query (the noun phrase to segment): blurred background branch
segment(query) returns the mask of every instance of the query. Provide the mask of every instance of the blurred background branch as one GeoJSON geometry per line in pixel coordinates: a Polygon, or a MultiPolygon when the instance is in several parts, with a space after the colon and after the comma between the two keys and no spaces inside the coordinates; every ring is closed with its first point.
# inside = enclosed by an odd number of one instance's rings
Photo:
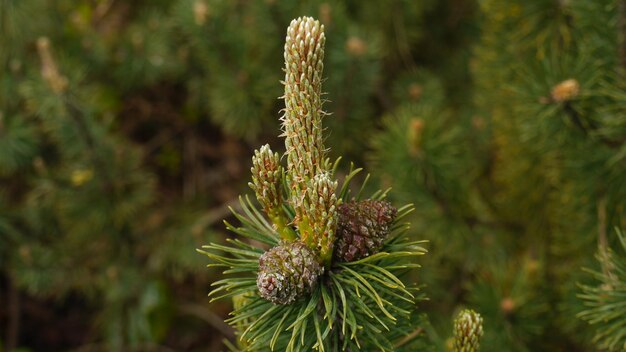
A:
{"type": "Polygon", "coordinates": [[[253,148],[268,141],[274,151],[284,152],[278,138],[284,29],[294,17],[306,15],[321,19],[328,38],[325,58],[327,127],[330,156],[345,155],[339,174],[345,175],[351,161],[372,171],[371,189],[395,187],[388,195],[393,202],[417,204],[411,219],[417,238],[430,240],[418,279],[430,299],[419,306],[433,321],[415,332],[443,351],[451,345],[449,319],[466,305],[481,313],[485,321],[484,351],[558,351],[619,350],[626,337],[605,330],[623,323],[623,317],[606,316],[593,309],[618,300],[624,283],[617,270],[621,243],[613,228],[625,228],[626,187],[626,98],[623,72],[626,66],[625,1],[495,0],[356,1],[192,0],[117,1],[113,0],[0,0],[0,303],[0,343],[5,351],[210,351],[226,349],[223,339],[234,341],[233,331],[222,322],[231,307],[209,304],[206,295],[211,283],[222,278],[194,250],[202,245],[227,239],[221,219],[237,224],[228,207],[239,209],[238,194],[246,193],[253,148]]]}

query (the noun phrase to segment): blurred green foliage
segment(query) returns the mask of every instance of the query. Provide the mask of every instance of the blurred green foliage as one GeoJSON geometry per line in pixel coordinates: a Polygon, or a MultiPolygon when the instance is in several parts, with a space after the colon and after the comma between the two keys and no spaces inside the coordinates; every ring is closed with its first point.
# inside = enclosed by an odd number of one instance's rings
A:
{"type": "Polygon", "coordinates": [[[0,337],[6,349],[47,350],[218,350],[233,333],[221,322],[229,307],[208,306],[205,295],[218,273],[204,270],[204,259],[193,251],[203,244],[224,239],[221,220],[247,183],[252,148],[268,140],[280,151],[279,124],[284,31],[291,19],[305,14],[319,18],[326,28],[326,110],[332,112],[326,124],[330,153],[369,167],[378,185],[393,186],[391,198],[415,203],[414,230],[432,242],[418,278],[431,300],[422,304],[434,325],[423,329],[442,350],[450,340],[450,317],[463,305],[482,313],[485,323],[484,351],[590,351],[595,327],[575,318],[584,308],[577,282],[586,283],[586,295],[593,295],[594,279],[579,268],[604,266],[593,258],[618,244],[611,226],[624,227],[626,145],[624,77],[626,8],[622,1],[510,1],[472,0],[293,2],[269,0],[176,0],[172,1],[66,0],[0,0],[0,302],[0,337]]]}

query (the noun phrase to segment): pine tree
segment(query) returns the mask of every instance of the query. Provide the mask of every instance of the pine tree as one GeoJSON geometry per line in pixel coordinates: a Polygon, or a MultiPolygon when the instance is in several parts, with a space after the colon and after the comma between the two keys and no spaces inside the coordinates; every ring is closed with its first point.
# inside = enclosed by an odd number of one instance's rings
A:
{"type": "MultiPolygon", "coordinates": [[[[424,224],[426,237],[433,242],[426,266],[456,268],[439,270],[425,277],[430,294],[441,302],[425,309],[439,312],[464,302],[476,307],[484,317],[486,330],[482,346],[485,351],[570,350],[590,348],[591,332],[575,318],[577,314],[593,319],[577,297],[577,282],[590,280],[585,274],[571,269],[590,264],[596,242],[601,254],[618,242],[606,232],[612,226],[623,226],[623,140],[621,93],[623,82],[623,5],[620,1],[581,2],[544,1],[534,2],[480,1],[480,33],[469,62],[473,90],[461,107],[452,108],[449,91],[438,89],[439,79],[423,74],[419,102],[407,101],[384,118],[385,131],[373,139],[372,164],[383,182],[394,180],[395,191],[390,196],[417,204],[415,224],[424,224]]],[[[602,348],[618,348],[619,333],[607,332],[608,336],[596,338],[602,348]]],[[[589,282],[584,295],[589,305],[592,286],[589,282]]],[[[605,306],[598,302],[598,310],[610,308],[608,301],[605,306]]],[[[441,331],[446,322],[435,322],[441,331]]]]}
{"type": "Polygon", "coordinates": [[[579,316],[595,326],[595,332],[594,341],[600,348],[615,351],[626,349],[626,309],[624,303],[624,294],[626,290],[626,242],[626,238],[621,231],[616,231],[623,251],[619,253],[613,253],[609,248],[601,249],[597,256],[601,267],[601,271],[590,271],[592,275],[597,282],[596,286],[586,285],[582,286],[583,293],[579,296],[588,308],[580,313],[579,316]]]}
{"type": "MultiPolygon", "coordinates": [[[[249,271],[271,247],[293,253],[303,231],[308,253],[324,253],[317,280],[288,281],[296,288],[295,303],[276,307],[272,314],[315,300],[332,304],[332,292],[321,292],[334,265],[360,272],[357,262],[399,249],[396,235],[405,220],[414,227],[401,238],[428,240],[429,255],[418,258],[424,268],[401,273],[401,282],[419,282],[415,305],[398,306],[412,312],[388,332],[373,318],[345,320],[346,334],[368,321],[389,341],[359,340],[365,350],[375,343],[411,350],[453,348],[450,317],[461,307],[473,307],[484,319],[483,351],[623,350],[622,320],[605,311],[620,306],[622,237],[610,229],[624,227],[624,125],[625,7],[622,0],[576,1],[512,1],[472,0],[360,2],[350,0],[321,2],[188,0],[135,2],[57,0],[0,0],[0,301],[0,338],[5,349],[68,350],[86,346],[107,350],[158,350],[162,345],[178,350],[220,350],[223,335],[231,346],[236,339],[216,315],[226,315],[228,307],[202,304],[206,284],[223,279],[218,270],[201,271],[204,259],[191,251],[206,242],[223,243],[225,234],[218,221],[226,215],[229,227],[253,239],[236,238],[258,255],[245,273],[247,292],[233,296],[234,311],[251,313],[231,322],[239,332],[254,324],[255,313],[273,304],[258,297],[257,274],[249,271]],[[324,122],[323,145],[314,159],[302,162],[310,173],[297,174],[311,184],[294,188],[294,177],[278,136],[282,72],[284,29],[293,17],[318,16],[327,36],[321,101],[331,114],[324,122]],[[415,203],[415,211],[400,207],[394,220],[355,230],[356,224],[367,224],[364,216],[348,219],[364,201],[391,212],[396,204],[415,203]],[[373,171],[370,178],[348,164],[325,161],[340,155],[373,171]],[[250,180],[258,202],[236,199],[250,180]],[[316,210],[303,207],[317,200],[325,204],[316,210]],[[82,328],[71,329],[73,319],[80,319],[82,328]],[[322,211],[335,205],[335,217],[322,211]],[[260,305],[256,311],[247,310],[254,301],[260,305]],[[238,214],[229,217],[227,204],[238,214]]],[[[318,342],[313,313],[299,327],[306,344],[318,342]]],[[[244,341],[264,327],[255,324],[236,348],[255,349],[244,341]]],[[[328,316],[317,317],[322,338],[327,329],[328,316]]],[[[346,300],[363,290],[348,286],[346,300]]],[[[290,341],[276,335],[275,349],[290,341]]],[[[376,307],[367,306],[377,318],[385,316],[376,307]]],[[[273,331],[258,339],[274,338],[273,331]]]]}
{"type": "MultiPolygon", "coordinates": [[[[188,253],[208,238],[218,240],[222,236],[215,222],[222,210],[221,203],[229,203],[238,184],[245,185],[241,167],[250,144],[268,140],[279,124],[273,117],[281,109],[278,62],[281,54],[284,24],[299,14],[317,14],[334,38],[328,45],[326,90],[333,99],[327,103],[335,115],[325,124],[333,130],[326,142],[336,152],[361,162],[368,137],[376,132],[376,116],[405,96],[387,94],[387,87],[398,78],[408,85],[401,67],[413,65],[414,48],[426,39],[427,12],[436,10],[436,1],[374,4],[366,7],[349,1],[297,3],[256,0],[244,3],[209,0],[153,1],[149,2],[0,0],[0,212],[0,279],[15,296],[33,300],[49,314],[75,300],[80,302],[85,331],[66,333],[78,335],[71,343],[61,338],[59,350],[97,341],[111,350],[171,343],[172,336],[188,333],[201,340],[215,330],[175,311],[203,318],[209,307],[189,309],[191,297],[202,292],[197,288],[214,277],[198,272],[199,258],[188,253]]],[[[17,302],[16,315],[8,318],[9,324],[21,321],[22,327],[7,345],[47,343],[33,336],[37,316],[18,316],[29,313],[17,302]]],[[[340,165],[336,178],[350,171],[340,165]]],[[[55,331],[66,330],[60,322],[55,331]]]]}

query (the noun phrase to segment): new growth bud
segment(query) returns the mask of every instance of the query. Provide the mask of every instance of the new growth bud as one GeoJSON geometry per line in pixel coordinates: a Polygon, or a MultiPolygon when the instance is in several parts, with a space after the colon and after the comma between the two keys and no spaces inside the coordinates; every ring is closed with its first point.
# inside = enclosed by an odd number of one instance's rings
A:
{"type": "Polygon", "coordinates": [[[480,340],[483,334],[483,325],[482,327],[483,320],[481,316],[473,310],[465,309],[457,316],[454,322],[454,352],[478,352],[480,340]]]}
{"type": "Polygon", "coordinates": [[[335,215],[337,203],[337,198],[335,194],[336,182],[332,181],[326,167],[322,131],[322,120],[325,114],[322,108],[321,86],[322,80],[325,37],[323,25],[309,17],[301,17],[291,22],[287,32],[285,47],[285,92],[283,97],[285,102],[284,114],[281,118],[285,140],[287,163],[287,177],[291,191],[290,201],[295,211],[294,223],[298,228],[302,241],[310,248],[319,253],[321,261],[329,265],[332,257],[336,219],[335,215]]]}
{"type": "Polygon", "coordinates": [[[296,212],[296,221],[303,242],[320,253],[320,258],[325,262],[329,264],[332,256],[332,252],[335,239],[335,233],[337,220],[336,215],[338,201],[335,192],[337,186],[337,182],[331,180],[327,172],[316,174],[304,190],[296,189],[296,194],[294,207],[296,212]]]}
{"type": "Polygon", "coordinates": [[[37,41],[37,48],[39,56],[41,60],[41,73],[42,77],[47,83],[52,90],[56,93],[62,93],[67,89],[68,83],[67,78],[60,73],[51,52],[50,45],[50,40],[46,37],[40,37],[37,41]]]}
{"type": "Polygon", "coordinates": [[[283,168],[279,162],[279,157],[278,153],[273,153],[267,144],[256,150],[252,160],[253,165],[251,169],[252,177],[252,182],[248,184],[255,192],[257,199],[283,239],[290,240],[295,239],[295,234],[288,224],[289,222],[282,209],[283,201],[280,188],[283,174],[283,168]]]}
{"type": "Polygon", "coordinates": [[[322,119],[325,114],[322,109],[321,87],[323,70],[324,46],[325,42],[324,27],[317,21],[309,17],[304,17],[292,21],[288,29],[284,50],[285,66],[285,92],[283,97],[285,104],[284,114],[281,119],[285,141],[288,169],[293,182],[297,184],[312,178],[320,169],[323,164],[324,154],[322,131],[322,119]]]}
{"type": "Polygon", "coordinates": [[[560,103],[569,101],[577,97],[580,91],[580,86],[577,80],[573,79],[569,79],[559,83],[552,88],[551,93],[552,100],[555,102],[560,103]]]}
{"type": "Polygon", "coordinates": [[[193,6],[193,10],[194,20],[197,25],[201,26],[205,24],[208,16],[209,14],[209,8],[207,4],[203,1],[202,0],[198,0],[194,2],[193,6]]]}

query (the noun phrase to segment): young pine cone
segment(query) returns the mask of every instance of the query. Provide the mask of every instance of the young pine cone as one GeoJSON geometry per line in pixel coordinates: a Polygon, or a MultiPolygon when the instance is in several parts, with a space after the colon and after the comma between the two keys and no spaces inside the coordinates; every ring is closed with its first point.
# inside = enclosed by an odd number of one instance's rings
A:
{"type": "Polygon", "coordinates": [[[473,310],[465,309],[457,317],[454,322],[454,352],[477,352],[479,348],[479,343],[483,333],[483,325],[482,327],[483,320],[481,316],[473,310]]]}
{"type": "Polygon", "coordinates": [[[257,286],[262,297],[270,301],[275,304],[289,304],[310,293],[315,286],[319,277],[323,272],[323,268],[319,263],[315,253],[311,250],[303,243],[299,241],[285,243],[275,247],[264,253],[259,260],[259,270],[257,278],[257,286]]]}
{"type": "Polygon", "coordinates": [[[337,239],[335,243],[334,255],[336,260],[346,262],[358,260],[378,252],[382,246],[384,241],[388,234],[392,223],[398,210],[388,202],[375,200],[365,200],[358,202],[354,201],[342,204],[338,208],[337,239]]]}

